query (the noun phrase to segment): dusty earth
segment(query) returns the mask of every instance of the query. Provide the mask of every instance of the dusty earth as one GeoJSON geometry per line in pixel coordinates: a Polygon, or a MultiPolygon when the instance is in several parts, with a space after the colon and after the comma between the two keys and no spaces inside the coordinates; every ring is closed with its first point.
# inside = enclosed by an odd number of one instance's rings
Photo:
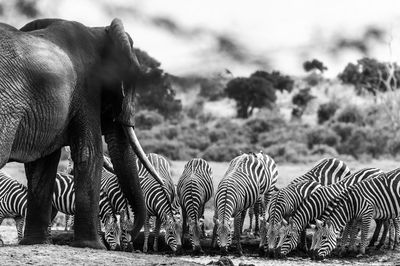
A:
{"type": "MultiPolygon", "coordinates": [[[[206,247],[210,245],[210,239],[206,239],[201,242],[207,255],[203,256],[191,256],[189,251],[187,250],[185,255],[179,256],[174,256],[166,246],[160,241],[161,254],[145,254],[138,252],[123,252],[75,248],[65,245],[44,245],[24,246],[16,245],[16,232],[15,227],[7,225],[0,227],[0,234],[4,244],[0,253],[0,265],[178,265],[229,265],[220,263],[221,257],[211,248],[206,247]]],[[[308,258],[303,258],[297,255],[281,260],[257,257],[257,241],[244,238],[242,243],[246,256],[240,257],[230,256],[226,257],[232,261],[234,266],[243,265],[277,265],[281,266],[306,265],[322,265],[326,266],[331,265],[400,265],[400,251],[372,251],[370,254],[360,258],[329,258],[321,262],[312,261],[308,258]]],[[[139,236],[135,249],[140,248],[143,242],[142,236],[139,236]]],[[[68,238],[72,237],[72,233],[67,233],[62,241],[68,242],[68,238]]],[[[58,235],[54,242],[60,243],[58,235]]],[[[150,245],[152,245],[152,236],[150,239],[150,245]]]]}

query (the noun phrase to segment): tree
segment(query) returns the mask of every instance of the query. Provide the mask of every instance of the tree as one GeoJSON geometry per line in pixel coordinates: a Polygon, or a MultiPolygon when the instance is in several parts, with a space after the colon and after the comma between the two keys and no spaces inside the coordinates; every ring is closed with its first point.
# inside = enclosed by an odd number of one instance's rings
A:
{"type": "Polygon", "coordinates": [[[172,88],[169,76],[160,67],[160,63],[145,52],[135,48],[135,52],[141,64],[149,68],[150,70],[144,78],[143,86],[138,86],[137,93],[138,105],[140,109],[155,110],[157,111],[165,117],[169,118],[178,116],[183,108],[180,100],[175,99],[175,92],[172,88]]]}
{"type": "Polygon", "coordinates": [[[236,78],[231,80],[227,85],[225,92],[229,98],[231,98],[235,100],[237,104],[237,116],[240,118],[246,118],[250,116],[253,112],[255,108],[259,108],[264,107],[271,108],[273,104],[276,100],[275,90],[272,83],[263,78],[253,76],[249,78],[236,78]]]}
{"type": "Polygon", "coordinates": [[[282,92],[286,90],[287,92],[291,92],[294,86],[294,81],[290,77],[286,75],[282,75],[279,71],[274,71],[271,73],[264,71],[259,70],[259,71],[254,72],[250,77],[259,77],[264,79],[271,83],[275,89],[280,91],[282,92]]]}
{"type": "Polygon", "coordinates": [[[322,73],[326,70],[328,69],[322,62],[316,59],[311,60],[313,61],[306,61],[303,63],[303,67],[306,72],[307,72],[311,71],[315,69],[320,71],[322,73]]]}
{"type": "Polygon", "coordinates": [[[400,84],[393,82],[400,79],[400,70],[396,63],[392,63],[394,64],[380,62],[375,59],[365,57],[357,61],[357,64],[349,63],[338,77],[343,83],[350,84],[354,85],[357,93],[361,94],[364,92],[370,93],[374,95],[378,92],[386,92],[389,86],[394,89],[399,89],[400,84]],[[389,76],[394,76],[389,81],[390,83],[389,85],[382,81],[388,80],[389,76]],[[389,65],[394,67],[392,69],[388,68],[389,65]]]}
{"type": "Polygon", "coordinates": [[[292,111],[292,117],[296,119],[301,119],[302,116],[308,105],[311,100],[315,98],[315,96],[311,95],[310,92],[310,88],[303,88],[305,89],[301,89],[298,93],[293,96],[292,101],[292,102],[295,106],[292,111]]]}

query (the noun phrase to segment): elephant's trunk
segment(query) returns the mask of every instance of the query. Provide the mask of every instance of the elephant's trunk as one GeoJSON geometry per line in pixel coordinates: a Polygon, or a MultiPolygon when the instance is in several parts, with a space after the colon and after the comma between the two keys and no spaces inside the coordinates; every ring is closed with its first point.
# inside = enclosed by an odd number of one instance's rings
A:
{"type": "Polygon", "coordinates": [[[146,212],[145,204],[143,194],[139,180],[138,172],[135,158],[135,154],[129,144],[129,142],[123,131],[122,126],[115,122],[114,128],[105,134],[105,140],[108,144],[108,148],[115,173],[119,180],[122,190],[128,201],[135,215],[133,232],[131,233],[133,241],[137,236],[144,223],[146,212]]]}

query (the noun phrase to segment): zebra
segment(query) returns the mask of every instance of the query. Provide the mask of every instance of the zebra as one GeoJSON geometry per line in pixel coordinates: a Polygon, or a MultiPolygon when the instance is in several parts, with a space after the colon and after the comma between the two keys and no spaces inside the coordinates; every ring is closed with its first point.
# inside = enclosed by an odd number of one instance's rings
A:
{"type": "Polygon", "coordinates": [[[23,233],[26,214],[27,208],[27,187],[20,183],[14,180],[9,176],[3,172],[0,171],[0,225],[5,218],[12,218],[15,220],[18,237],[18,242],[20,242],[23,237],[23,233]]]}
{"type": "MultiPolygon", "coordinates": [[[[65,173],[59,172],[56,176],[54,188],[52,198],[52,213],[51,220],[55,220],[54,219],[58,211],[68,215],[75,215],[75,197],[74,180],[73,176],[65,173]]],[[[100,192],[99,211],[99,216],[101,220],[105,227],[105,236],[107,244],[109,245],[111,250],[120,250],[119,229],[115,215],[115,212],[107,195],[107,193],[101,190],[100,192]]],[[[98,231],[101,236],[101,226],[99,221],[98,226],[98,231]]]]}
{"type": "MultiPolygon", "coordinates": [[[[275,248],[277,243],[279,239],[279,233],[281,233],[282,222],[284,218],[287,221],[290,216],[292,216],[295,211],[301,202],[313,193],[317,189],[322,186],[320,183],[312,180],[297,183],[293,185],[280,189],[278,193],[277,192],[271,200],[271,203],[269,217],[269,224],[267,224],[268,230],[266,233],[261,235],[262,240],[268,236],[268,252],[270,256],[274,255],[275,248]]],[[[265,229],[263,232],[265,233],[265,229]]]]}
{"type": "Polygon", "coordinates": [[[184,236],[186,232],[187,224],[189,225],[189,232],[191,244],[194,252],[204,253],[200,244],[200,235],[201,231],[199,219],[204,216],[204,209],[206,202],[213,196],[213,187],[212,172],[211,168],[207,162],[200,158],[195,158],[186,163],[182,174],[178,182],[177,190],[180,206],[182,206],[182,216],[183,220],[182,225],[182,243],[184,243],[184,236]]]}
{"type": "Polygon", "coordinates": [[[340,181],[329,186],[323,186],[319,188],[300,204],[288,224],[285,224],[284,228],[281,228],[282,233],[277,248],[277,254],[280,256],[285,256],[298,245],[300,233],[305,229],[307,225],[322,214],[329,203],[331,201],[337,197],[341,192],[347,188],[364,180],[375,178],[383,173],[380,169],[374,168],[367,168],[358,171],[346,177],[340,181]]]}
{"type": "Polygon", "coordinates": [[[310,180],[318,181],[322,186],[327,186],[336,183],[344,178],[350,174],[350,170],[346,164],[342,161],[335,158],[324,158],[319,161],[312,169],[303,175],[297,178],[290,182],[289,186],[298,183],[310,180]]]}
{"type": "Polygon", "coordinates": [[[383,174],[376,178],[359,183],[353,186],[343,193],[334,201],[329,206],[318,222],[320,233],[320,238],[319,245],[316,247],[317,251],[317,259],[323,259],[331,252],[336,245],[337,239],[337,235],[342,228],[350,221],[361,221],[362,225],[361,230],[361,235],[360,252],[363,256],[368,243],[367,239],[372,219],[393,219],[400,216],[400,167],[386,174],[383,174]]]}
{"type": "Polygon", "coordinates": [[[238,156],[231,161],[225,174],[218,186],[215,196],[215,203],[214,224],[212,244],[215,247],[215,239],[223,254],[227,254],[227,249],[231,243],[231,226],[234,219],[234,236],[237,243],[237,252],[242,256],[242,250],[240,242],[240,236],[243,220],[247,209],[252,206],[261,198],[265,210],[265,200],[269,201],[269,196],[272,192],[275,185],[278,174],[277,168],[273,159],[267,155],[261,153],[255,154],[251,153],[238,156]]]}
{"type": "MultiPolygon", "coordinates": [[[[294,180],[286,187],[280,190],[273,199],[271,203],[268,228],[268,253],[273,256],[281,230],[283,218],[288,219],[297,208],[299,204],[319,187],[322,186],[327,186],[335,183],[350,175],[350,169],[344,162],[335,158],[326,158],[319,161],[314,167],[304,174],[294,180]]],[[[305,232],[303,232],[302,236],[303,244],[305,240],[305,232]]],[[[267,236],[261,235],[262,241],[267,236]]]]}
{"type": "Polygon", "coordinates": [[[148,241],[150,230],[150,216],[156,216],[155,234],[153,250],[157,252],[158,250],[158,238],[161,225],[164,225],[166,231],[165,236],[165,241],[174,252],[181,252],[181,243],[182,225],[178,217],[173,215],[174,211],[173,204],[176,196],[175,187],[172,180],[170,166],[167,160],[159,154],[150,153],[146,156],[164,180],[164,188],[150,175],[141,162],[137,160],[139,179],[144,195],[147,213],[145,220],[144,231],[144,237],[143,252],[148,252],[148,241]]]}
{"type": "MultiPolygon", "coordinates": [[[[100,190],[105,192],[110,201],[112,207],[116,214],[120,216],[121,237],[120,241],[122,250],[127,251],[133,247],[131,240],[132,240],[130,233],[133,229],[133,218],[129,212],[130,206],[126,198],[121,189],[117,176],[113,173],[109,171],[113,169],[108,167],[108,171],[105,166],[102,168],[101,185],[100,190]]],[[[109,160],[108,158],[104,156],[104,161],[109,160]]],[[[112,166],[111,162],[108,162],[108,165],[112,166]]]]}

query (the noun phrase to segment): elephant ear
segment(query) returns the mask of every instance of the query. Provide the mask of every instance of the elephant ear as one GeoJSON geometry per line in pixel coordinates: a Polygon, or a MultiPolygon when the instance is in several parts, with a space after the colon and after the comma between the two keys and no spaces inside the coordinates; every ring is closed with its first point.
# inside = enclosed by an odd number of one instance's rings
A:
{"type": "Polygon", "coordinates": [[[109,27],[106,29],[110,37],[113,41],[114,43],[117,47],[128,60],[129,67],[130,66],[139,69],[140,69],[140,64],[134,52],[132,47],[133,41],[129,37],[127,33],[125,32],[123,24],[121,20],[117,18],[114,18],[109,27]]]}
{"type": "Polygon", "coordinates": [[[20,31],[26,32],[43,29],[57,22],[61,22],[66,20],[60,19],[36,19],[38,20],[34,20],[28,23],[21,28],[20,27],[20,31]]]}

